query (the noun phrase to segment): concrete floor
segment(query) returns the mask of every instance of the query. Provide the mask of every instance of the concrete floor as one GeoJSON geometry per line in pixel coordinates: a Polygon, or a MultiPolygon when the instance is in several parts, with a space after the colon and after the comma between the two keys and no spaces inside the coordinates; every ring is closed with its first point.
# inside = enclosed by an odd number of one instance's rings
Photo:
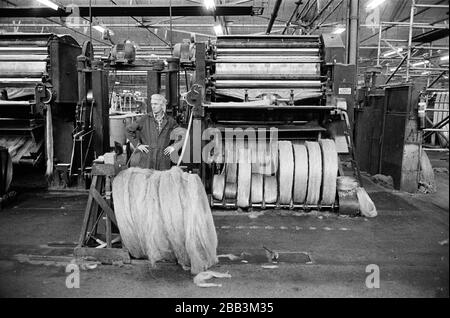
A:
{"type": "Polygon", "coordinates": [[[233,277],[211,280],[223,285],[215,288],[198,288],[192,281],[193,276],[174,264],[160,263],[152,269],[145,260],[135,260],[129,265],[99,265],[94,269],[81,269],[79,289],[66,288],[66,266],[72,259],[72,245],[78,238],[87,194],[75,193],[54,193],[24,190],[11,205],[0,211],[0,296],[7,297],[242,297],[448,297],[449,275],[449,194],[448,155],[435,155],[432,160],[434,166],[440,168],[436,173],[438,192],[434,194],[408,194],[384,188],[365,179],[365,186],[377,206],[378,217],[371,219],[362,217],[352,218],[326,213],[294,213],[287,211],[268,211],[256,218],[249,218],[248,214],[231,211],[213,211],[219,242],[218,254],[250,255],[248,263],[224,259],[210,270],[229,273],[233,277]],[[371,264],[378,265],[380,273],[380,287],[371,289],[366,287],[366,267],[371,264]],[[262,268],[265,262],[263,246],[281,253],[278,268],[270,269],[262,268]]]}

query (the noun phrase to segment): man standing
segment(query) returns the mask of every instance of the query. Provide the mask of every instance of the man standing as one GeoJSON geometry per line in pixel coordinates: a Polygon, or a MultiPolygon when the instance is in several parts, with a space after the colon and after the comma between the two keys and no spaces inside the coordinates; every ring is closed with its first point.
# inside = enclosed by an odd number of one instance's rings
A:
{"type": "Polygon", "coordinates": [[[127,137],[133,145],[135,149],[130,159],[130,166],[150,169],[163,170],[168,170],[171,166],[171,160],[170,156],[174,151],[178,151],[182,146],[185,135],[185,130],[179,126],[177,122],[170,116],[166,114],[166,99],[161,94],[153,94],[151,98],[152,113],[145,115],[135,122],[127,126],[127,137]],[[172,136],[180,137],[172,144],[170,144],[172,136]]]}

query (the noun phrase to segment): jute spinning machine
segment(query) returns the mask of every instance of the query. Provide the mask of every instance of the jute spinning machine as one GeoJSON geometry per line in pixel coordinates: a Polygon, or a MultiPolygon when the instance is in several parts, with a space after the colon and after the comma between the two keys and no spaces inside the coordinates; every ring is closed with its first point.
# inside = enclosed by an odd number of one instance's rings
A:
{"type": "Polygon", "coordinates": [[[70,161],[74,112],[78,97],[76,89],[77,83],[76,57],[81,54],[81,48],[71,36],[66,35],[22,33],[0,34],[0,90],[2,95],[0,99],[0,145],[8,148],[14,164],[35,166],[43,162],[47,156],[47,174],[52,175],[54,161],[70,161]]]}
{"type": "MultiPolygon", "coordinates": [[[[345,174],[340,163],[343,156],[351,161],[356,184],[359,173],[353,154],[349,117],[346,110],[353,108],[355,83],[355,66],[345,64],[345,48],[339,36],[324,33],[323,35],[287,36],[270,35],[256,36],[243,36],[237,35],[219,36],[215,42],[181,44],[175,47],[175,53],[180,59],[181,68],[195,70],[193,85],[185,99],[192,107],[185,107],[184,119],[193,117],[201,126],[200,130],[203,136],[201,143],[203,150],[209,141],[215,141],[215,146],[199,164],[195,159],[195,153],[190,155],[188,168],[201,175],[213,207],[250,208],[285,208],[305,210],[339,210],[339,213],[356,214],[358,209],[356,196],[340,190],[339,177],[345,174]],[[250,130],[256,131],[257,142],[262,128],[265,128],[264,142],[247,152],[252,136],[250,130]]],[[[195,150],[196,137],[194,124],[190,146],[195,150]]]]}

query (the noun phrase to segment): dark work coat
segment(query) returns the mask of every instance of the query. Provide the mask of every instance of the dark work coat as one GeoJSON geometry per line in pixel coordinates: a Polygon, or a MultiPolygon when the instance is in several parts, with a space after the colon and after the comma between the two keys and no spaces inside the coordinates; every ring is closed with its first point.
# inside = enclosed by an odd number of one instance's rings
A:
{"type": "Polygon", "coordinates": [[[172,117],[165,114],[161,127],[161,131],[159,133],[157,122],[152,114],[145,115],[135,122],[126,127],[127,137],[136,149],[139,144],[148,145],[149,153],[144,153],[137,149],[132,153],[130,160],[130,167],[137,167],[160,170],[167,170],[171,168],[171,164],[172,162],[169,155],[164,155],[164,149],[170,145],[174,147],[176,153],[182,146],[184,139],[179,140],[178,140],[171,145],[171,139],[170,139],[172,131],[178,136],[182,136],[184,138],[184,131],[172,117]]]}

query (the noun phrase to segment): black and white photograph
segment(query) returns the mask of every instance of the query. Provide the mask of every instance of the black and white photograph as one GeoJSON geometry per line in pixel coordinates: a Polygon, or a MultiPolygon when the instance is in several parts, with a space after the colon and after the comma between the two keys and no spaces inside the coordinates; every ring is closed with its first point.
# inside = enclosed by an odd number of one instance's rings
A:
{"type": "Polygon", "coordinates": [[[449,0],[0,0],[0,299],[112,299],[147,299],[142,305],[165,314],[194,314],[201,316],[225,313],[258,313],[278,315],[289,309],[300,313],[300,299],[366,298],[449,298],[449,0]]]}

